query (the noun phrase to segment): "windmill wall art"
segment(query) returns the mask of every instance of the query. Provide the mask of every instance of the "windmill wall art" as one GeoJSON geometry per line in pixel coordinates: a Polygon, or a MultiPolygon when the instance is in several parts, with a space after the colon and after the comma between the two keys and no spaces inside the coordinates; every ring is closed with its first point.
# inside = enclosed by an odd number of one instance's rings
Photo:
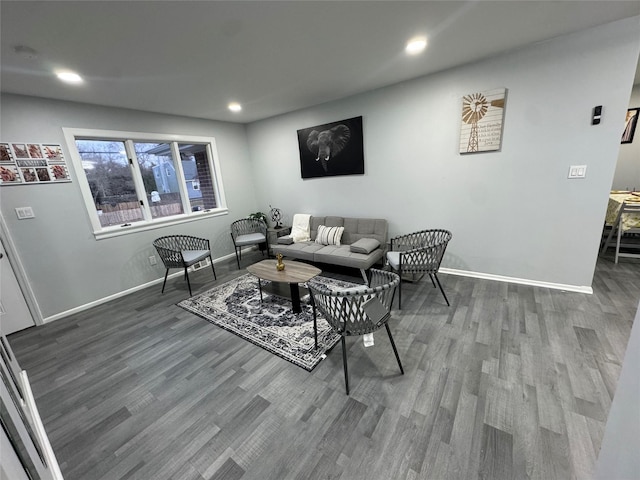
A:
{"type": "Polygon", "coordinates": [[[489,91],[473,93],[463,97],[462,104],[460,141],[460,154],[492,151],[500,150],[501,144],[506,93],[506,88],[500,88],[489,91]]]}

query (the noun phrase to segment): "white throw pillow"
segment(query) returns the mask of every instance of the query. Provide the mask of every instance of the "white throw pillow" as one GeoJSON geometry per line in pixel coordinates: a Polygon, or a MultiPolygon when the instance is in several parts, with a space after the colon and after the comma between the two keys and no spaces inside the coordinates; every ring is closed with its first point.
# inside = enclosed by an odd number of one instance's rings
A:
{"type": "Polygon", "coordinates": [[[340,245],[341,238],[344,231],[344,227],[328,227],[321,224],[318,228],[316,237],[315,242],[324,245],[340,245]]]}

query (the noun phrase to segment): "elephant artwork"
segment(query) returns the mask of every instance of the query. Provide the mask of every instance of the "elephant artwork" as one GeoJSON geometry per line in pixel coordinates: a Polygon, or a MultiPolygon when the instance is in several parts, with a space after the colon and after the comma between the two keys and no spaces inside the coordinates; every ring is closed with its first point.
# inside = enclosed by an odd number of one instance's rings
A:
{"type": "Polygon", "coordinates": [[[364,174],[363,138],[362,129],[362,117],[353,118],[298,130],[298,137],[302,178],[307,178],[342,175],[364,174]]]}
{"type": "Polygon", "coordinates": [[[324,171],[328,172],[328,163],[331,158],[339,154],[349,141],[351,136],[351,132],[347,126],[340,124],[330,129],[320,132],[313,130],[309,135],[307,139],[307,146],[311,152],[317,154],[315,161],[319,161],[324,171]]]}

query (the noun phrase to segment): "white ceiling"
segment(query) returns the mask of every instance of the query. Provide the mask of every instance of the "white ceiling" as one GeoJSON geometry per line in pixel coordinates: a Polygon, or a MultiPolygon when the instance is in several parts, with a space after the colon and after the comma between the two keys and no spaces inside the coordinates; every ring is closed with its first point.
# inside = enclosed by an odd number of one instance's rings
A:
{"type": "Polygon", "coordinates": [[[265,1],[14,1],[0,1],[1,26],[1,90],[6,92],[195,117],[246,123],[330,101],[485,58],[563,34],[640,14],[640,1],[265,1]],[[403,51],[406,40],[417,34],[427,34],[430,47],[418,57],[408,57],[403,51]],[[58,67],[75,70],[87,79],[83,85],[75,88],[57,81],[51,72],[58,67]],[[39,52],[34,59],[15,52],[15,46],[27,46],[39,52]],[[225,108],[232,99],[243,104],[243,112],[234,115],[225,108]]]}

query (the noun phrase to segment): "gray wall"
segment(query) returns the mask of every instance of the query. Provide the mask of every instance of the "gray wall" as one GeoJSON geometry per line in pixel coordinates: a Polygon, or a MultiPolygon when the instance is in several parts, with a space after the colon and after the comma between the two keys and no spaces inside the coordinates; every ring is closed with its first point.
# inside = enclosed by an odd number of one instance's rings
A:
{"type": "Polygon", "coordinates": [[[163,277],[165,271],[161,265],[150,266],[148,256],[156,253],[151,244],[154,239],[165,234],[182,233],[205,237],[211,241],[214,258],[233,253],[229,230],[230,222],[257,209],[244,125],[240,125],[65,102],[61,102],[21,96],[2,95],[2,142],[8,141],[62,144],[66,159],[71,159],[62,132],[62,126],[140,132],[165,133],[216,137],[229,214],[179,225],[95,241],[75,174],[70,166],[73,183],[6,186],[0,187],[1,210],[44,318],[53,316],[163,277]],[[35,219],[18,220],[14,209],[21,206],[32,206],[35,219]]]}
{"type": "Polygon", "coordinates": [[[216,258],[233,253],[227,227],[231,221],[274,204],[290,219],[295,212],[335,214],[388,218],[391,235],[429,227],[448,227],[455,234],[444,263],[450,268],[582,287],[591,285],[608,192],[613,179],[623,121],[639,50],[638,17],[548,41],[508,55],[250,125],[240,125],[8,95],[2,95],[2,141],[60,143],[69,157],[61,127],[72,127],[214,136],[216,140],[230,215],[98,241],[94,240],[77,181],[65,184],[0,187],[0,207],[44,318],[49,318],[161,278],[164,269],[148,263],[153,238],[179,232],[209,237],[216,258]],[[364,119],[365,175],[301,180],[296,129],[362,115],[364,119]],[[502,152],[461,156],[457,153],[461,95],[499,87],[508,88],[502,152]],[[586,180],[566,180],[570,164],[588,164],[586,180]],[[592,128],[589,121],[594,105],[604,105],[606,114],[601,125],[592,128]],[[32,206],[37,218],[17,221],[14,207],[32,206]]]}
{"type": "MultiPolygon", "coordinates": [[[[633,142],[629,144],[621,144],[619,155],[612,186],[613,190],[633,190],[640,191],[640,123],[636,129],[633,142]]],[[[628,108],[640,108],[640,83],[634,86],[628,108]]]]}
{"type": "Polygon", "coordinates": [[[388,218],[392,235],[435,226],[452,230],[453,235],[443,266],[456,269],[581,287],[591,285],[606,206],[619,149],[621,134],[639,51],[638,17],[557,38],[493,59],[249,125],[248,136],[261,205],[275,204],[290,218],[294,213],[331,214],[388,218]],[[296,130],[361,115],[364,123],[365,175],[301,180],[296,130]],[[500,87],[508,88],[501,152],[460,155],[457,151],[462,95],[500,87]],[[569,165],[588,165],[586,180],[567,180],[569,165]],[[606,114],[600,126],[590,126],[592,107],[603,104],[606,114]]]}

